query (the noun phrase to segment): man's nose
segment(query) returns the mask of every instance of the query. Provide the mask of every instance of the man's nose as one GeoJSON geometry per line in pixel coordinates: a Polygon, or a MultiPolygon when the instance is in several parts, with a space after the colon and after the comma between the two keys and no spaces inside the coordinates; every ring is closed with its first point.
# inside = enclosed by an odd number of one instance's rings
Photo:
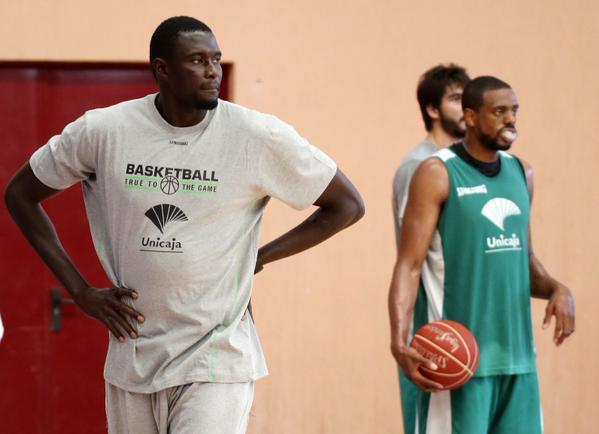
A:
{"type": "Polygon", "coordinates": [[[505,115],[504,116],[504,123],[507,125],[515,125],[516,121],[516,117],[515,113],[511,111],[507,111],[505,115]]]}
{"type": "Polygon", "coordinates": [[[205,73],[206,77],[213,78],[217,76],[218,75],[218,71],[216,66],[213,62],[209,61],[208,61],[205,69],[205,73]]]}

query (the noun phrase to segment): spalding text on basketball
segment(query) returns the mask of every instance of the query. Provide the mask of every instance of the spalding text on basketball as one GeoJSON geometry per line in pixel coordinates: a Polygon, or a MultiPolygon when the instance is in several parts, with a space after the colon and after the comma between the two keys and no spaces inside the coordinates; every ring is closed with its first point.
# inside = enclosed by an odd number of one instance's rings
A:
{"type": "Polygon", "coordinates": [[[447,357],[437,354],[427,349],[414,340],[412,345],[418,352],[420,354],[427,359],[431,361],[441,368],[447,368],[447,357]]]}
{"type": "MultiPolygon", "coordinates": [[[[449,332],[441,332],[439,329],[439,333],[435,338],[436,341],[447,341],[451,346],[451,350],[449,352],[454,353],[460,348],[460,344],[458,338],[453,334],[449,332]]],[[[431,329],[433,329],[432,326],[431,329]]]]}

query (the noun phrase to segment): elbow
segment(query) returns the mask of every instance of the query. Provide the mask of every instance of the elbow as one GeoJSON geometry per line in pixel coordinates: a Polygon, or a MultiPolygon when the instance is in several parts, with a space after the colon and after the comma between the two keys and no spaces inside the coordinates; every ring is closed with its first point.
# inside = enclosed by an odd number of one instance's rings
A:
{"type": "Polygon", "coordinates": [[[22,210],[30,204],[30,202],[23,185],[17,180],[19,179],[15,177],[10,181],[5,190],[3,197],[5,206],[9,213],[13,218],[22,212],[22,210]]]}
{"type": "Polygon", "coordinates": [[[356,195],[349,199],[347,207],[348,209],[349,222],[347,226],[352,225],[364,217],[366,211],[364,202],[362,198],[358,193],[356,195]]]}
{"type": "Polygon", "coordinates": [[[353,223],[357,222],[359,220],[364,217],[366,210],[364,202],[361,196],[357,195],[359,196],[354,199],[354,219],[353,223]]]}
{"type": "Polygon", "coordinates": [[[12,181],[10,181],[4,193],[4,202],[5,206],[11,215],[12,215],[15,208],[16,208],[19,196],[17,189],[12,181]]]}
{"type": "Polygon", "coordinates": [[[355,223],[363,217],[365,213],[365,206],[360,196],[346,196],[339,199],[334,204],[325,204],[320,206],[322,213],[320,217],[323,223],[335,228],[335,232],[347,228],[355,223]]]}

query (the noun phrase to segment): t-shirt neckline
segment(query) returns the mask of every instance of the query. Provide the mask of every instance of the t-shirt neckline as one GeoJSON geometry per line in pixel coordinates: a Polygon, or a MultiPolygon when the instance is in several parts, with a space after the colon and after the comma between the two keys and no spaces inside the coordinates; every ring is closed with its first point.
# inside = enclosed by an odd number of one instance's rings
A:
{"type": "Polygon", "coordinates": [[[208,110],[205,117],[197,124],[186,127],[176,127],[167,122],[162,116],[158,110],[155,103],[158,93],[153,93],[155,94],[148,95],[147,102],[150,114],[156,123],[158,127],[170,133],[179,134],[198,134],[204,131],[212,119],[222,103],[220,99],[217,106],[214,110],[208,110]]]}

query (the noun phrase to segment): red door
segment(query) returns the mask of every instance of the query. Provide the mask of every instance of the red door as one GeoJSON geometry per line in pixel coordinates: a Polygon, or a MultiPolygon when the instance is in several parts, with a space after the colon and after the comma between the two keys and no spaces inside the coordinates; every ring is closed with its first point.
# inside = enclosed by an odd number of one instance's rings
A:
{"type": "MultiPolygon", "coordinates": [[[[0,310],[5,328],[5,335],[0,345],[0,433],[33,434],[105,433],[103,365],[107,343],[107,330],[98,322],[89,318],[70,303],[66,293],[29,246],[2,205],[0,209],[0,270],[3,283],[0,287],[0,310]]],[[[0,117],[1,145],[0,184],[3,191],[11,175],[26,161],[33,151],[88,109],[108,106],[120,101],[140,97],[157,90],[149,67],[142,65],[74,65],[56,64],[34,65],[0,65],[0,117]]],[[[89,282],[97,287],[110,285],[95,255],[85,214],[80,186],[76,186],[44,204],[66,249],[89,282]]],[[[227,83],[223,82],[223,98],[227,97],[227,83]]]]}

